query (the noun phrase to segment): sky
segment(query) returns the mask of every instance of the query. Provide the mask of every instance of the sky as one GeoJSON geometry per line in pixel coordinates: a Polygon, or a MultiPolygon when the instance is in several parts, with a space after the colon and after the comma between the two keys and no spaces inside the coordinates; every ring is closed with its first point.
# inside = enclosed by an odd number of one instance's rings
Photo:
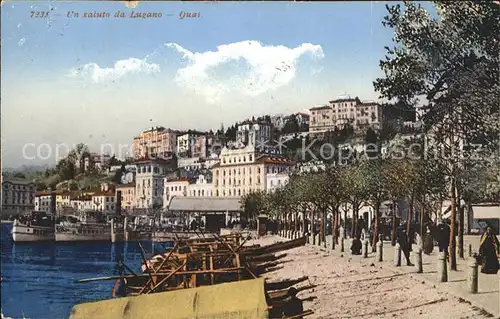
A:
{"type": "Polygon", "coordinates": [[[267,2],[227,3],[143,2],[134,8],[127,8],[124,2],[74,2],[44,1],[20,2],[10,0],[2,3],[1,60],[1,107],[2,165],[9,167],[24,165],[54,164],[66,149],[81,142],[97,152],[105,148],[127,145],[143,130],[157,125],[175,129],[216,130],[224,123],[226,127],[250,117],[266,114],[288,114],[304,110],[346,94],[365,100],[376,100],[378,95],[373,89],[373,81],[381,75],[379,60],[384,57],[384,46],[391,44],[392,30],[384,28],[381,23],[386,11],[384,2],[335,2],[315,3],[267,2]],[[162,18],[130,18],[131,13],[161,13],[162,18]],[[109,12],[110,18],[83,18],[84,13],[109,12]],[[117,11],[125,14],[124,18],[114,18],[117,11]]]}

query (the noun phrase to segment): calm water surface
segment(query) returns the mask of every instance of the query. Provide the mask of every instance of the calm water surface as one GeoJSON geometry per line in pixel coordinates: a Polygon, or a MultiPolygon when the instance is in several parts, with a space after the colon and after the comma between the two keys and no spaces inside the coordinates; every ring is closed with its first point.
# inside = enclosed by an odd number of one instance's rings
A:
{"type": "MultiPolygon", "coordinates": [[[[48,243],[14,244],[9,233],[11,226],[2,224],[1,259],[1,305],[2,311],[5,316],[16,318],[44,318],[51,319],[68,318],[73,304],[90,301],[110,298],[114,281],[103,281],[77,284],[73,281],[85,278],[116,275],[115,268],[117,261],[121,260],[135,272],[140,272],[141,256],[138,242],[120,243],[116,244],[108,243],[85,243],[63,244],[48,243]]],[[[155,250],[162,251],[162,244],[149,242],[140,242],[149,255],[155,250]]]]}

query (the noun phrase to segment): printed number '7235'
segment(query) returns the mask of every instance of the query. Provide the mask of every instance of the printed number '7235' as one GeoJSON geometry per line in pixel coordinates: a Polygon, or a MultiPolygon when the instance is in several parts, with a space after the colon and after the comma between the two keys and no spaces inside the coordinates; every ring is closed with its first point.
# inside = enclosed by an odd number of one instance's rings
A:
{"type": "Polygon", "coordinates": [[[43,12],[35,11],[31,11],[31,18],[45,18],[49,16],[49,12],[43,12]]]}

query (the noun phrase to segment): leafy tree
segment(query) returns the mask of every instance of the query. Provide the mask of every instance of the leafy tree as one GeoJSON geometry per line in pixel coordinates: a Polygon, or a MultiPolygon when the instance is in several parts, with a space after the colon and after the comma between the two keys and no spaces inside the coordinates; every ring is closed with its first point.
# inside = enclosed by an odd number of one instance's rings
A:
{"type": "Polygon", "coordinates": [[[48,189],[46,188],[48,188],[46,184],[42,182],[37,182],[36,185],[36,190],[39,191],[43,191],[48,189]]]}
{"type": "Polygon", "coordinates": [[[380,149],[376,132],[371,128],[368,128],[365,137],[366,146],[365,155],[370,159],[378,157],[379,153],[380,153],[380,149]]]}
{"type": "Polygon", "coordinates": [[[88,146],[82,143],[80,143],[76,145],[76,147],[72,150],[71,150],[66,158],[66,160],[72,163],[74,168],[78,168],[76,172],[77,173],[82,173],[84,170],[84,165],[85,159],[89,157],[90,153],[88,146]]]}
{"type": "Polygon", "coordinates": [[[255,219],[258,215],[263,214],[268,214],[267,207],[268,207],[266,202],[267,198],[267,193],[260,191],[252,192],[247,194],[241,198],[240,202],[245,216],[247,220],[255,219]]]}
{"type": "Polygon", "coordinates": [[[74,162],[67,158],[65,158],[60,160],[56,166],[56,170],[62,181],[67,180],[74,179],[74,178],[76,174],[76,168],[74,162]]]}
{"type": "Polygon", "coordinates": [[[361,170],[364,171],[364,175],[366,182],[366,189],[368,201],[374,210],[374,229],[372,239],[372,248],[375,252],[377,239],[379,233],[381,216],[380,215],[380,208],[384,200],[388,198],[387,183],[387,174],[388,164],[381,159],[374,159],[362,163],[361,170]]]}
{"type": "Polygon", "coordinates": [[[358,228],[357,222],[360,209],[364,206],[364,202],[368,196],[368,190],[366,176],[363,176],[365,172],[361,164],[357,163],[356,164],[352,164],[347,167],[342,171],[341,176],[342,184],[344,188],[346,197],[346,202],[351,206],[353,214],[351,233],[356,236],[360,230],[358,228]]]}
{"type": "MultiPolygon", "coordinates": [[[[495,2],[482,2],[466,1],[456,2],[434,1],[439,17],[434,19],[421,5],[412,2],[404,1],[404,13],[399,5],[387,6],[388,14],[382,23],[395,31],[393,48],[386,47],[387,55],[380,65],[386,76],[374,82],[375,89],[385,98],[391,100],[395,99],[414,106],[424,97],[423,105],[426,112],[424,119],[427,129],[435,137],[433,141],[449,154],[446,160],[451,202],[451,224],[455,225],[457,196],[457,178],[463,155],[458,152],[464,142],[468,142],[480,136],[490,136],[499,131],[498,113],[499,109],[498,101],[500,97],[499,70],[500,60],[498,35],[500,31],[498,20],[500,6],[495,2]]],[[[450,242],[451,270],[456,270],[456,254],[455,227],[451,227],[450,242]]],[[[496,141],[488,139],[483,139],[484,146],[489,147],[496,141]]]]}
{"type": "Polygon", "coordinates": [[[70,181],[68,187],[69,185],[69,189],[72,190],[77,190],[79,189],[79,185],[78,182],[77,182],[73,180],[74,181],[70,181]]]}

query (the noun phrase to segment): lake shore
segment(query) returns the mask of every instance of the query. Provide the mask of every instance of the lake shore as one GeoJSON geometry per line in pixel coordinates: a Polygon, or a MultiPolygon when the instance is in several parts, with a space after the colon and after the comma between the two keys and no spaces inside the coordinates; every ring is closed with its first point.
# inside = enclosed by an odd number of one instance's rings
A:
{"type": "MultiPolygon", "coordinates": [[[[283,268],[264,276],[274,281],[275,280],[308,276],[310,280],[303,283],[317,285],[314,291],[307,290],[299,293],[298,297],[302,299],[312,296],[317,296],[315,300],[304,304],[304,309],[312,309],[316,313],[306,318],[322,318],[326,319],[343,318],[464,318],[490,318],[483,310],[473,306],[469,303],[445,292],[428,283],[414,279],[407,275],[375,262],[373,258],[364,259],[360,256],[352,256],[346,253],[342,254],[334,254],[323,250],[316,246],[307,245],[287,251],[287,255],[284,259],[283,268]]],[[[267,236],[262,238],[251,240],[248,244],[259,244],[264,245],[287,240],[277,236],[267,236]]]]}

